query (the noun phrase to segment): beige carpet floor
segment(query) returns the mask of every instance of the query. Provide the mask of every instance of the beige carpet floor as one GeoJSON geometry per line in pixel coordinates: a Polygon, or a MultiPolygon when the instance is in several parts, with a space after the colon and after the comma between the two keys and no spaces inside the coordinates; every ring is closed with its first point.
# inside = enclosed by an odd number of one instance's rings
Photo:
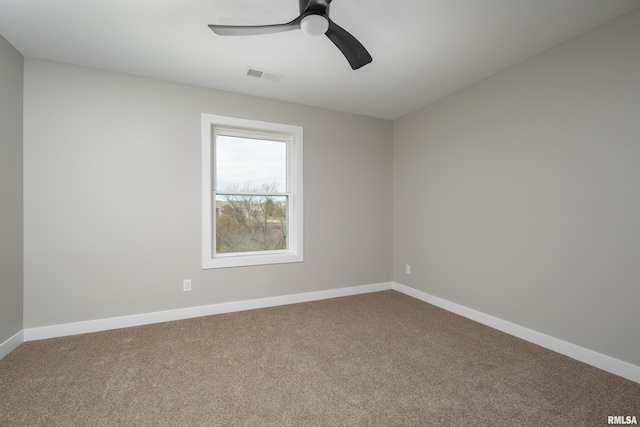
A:
{"type": "Polygon", "coordinates": [[[95,333],[24,343],[0,361],[0,426],[456,426],[606,426],[610,415],[634,415],[640,419],[640,385],[597,369],[393,291],[377,293],[95,333]]]}

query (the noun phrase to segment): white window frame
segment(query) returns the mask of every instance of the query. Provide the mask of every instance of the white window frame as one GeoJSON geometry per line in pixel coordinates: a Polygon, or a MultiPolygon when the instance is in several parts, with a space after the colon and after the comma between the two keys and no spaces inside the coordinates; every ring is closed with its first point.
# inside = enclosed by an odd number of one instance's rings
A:
{"type": "Polygon", "coordinates": [[[202,118],[202,268],[206,269],[300,262],[304,260],[303,249],[303,128],[298,126],[222,116],[203,113],[202,118]],[[215,215],[213,215],[214,203],[215,150],[214,146],[216,129],[231,129],[242,134],[257,136],[267,140],[277,134],[288,142],[288,191],[289,196],[287,218],[288,247],[286,250],[215,254],[215,215]]]}

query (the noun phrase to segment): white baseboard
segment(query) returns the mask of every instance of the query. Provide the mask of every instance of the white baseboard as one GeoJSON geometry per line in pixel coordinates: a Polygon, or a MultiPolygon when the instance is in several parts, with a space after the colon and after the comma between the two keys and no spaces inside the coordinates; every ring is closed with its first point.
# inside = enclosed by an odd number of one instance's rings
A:
{"type": "Polygon", "coordinates": [[[110,318],[24,329],[0,345],[0,360],[23,342],[136,326],[255,309],[313,301],[388,290],[392,289],[509,334],[630,380],[640,383],[640,367],[509,322],[429,294],[395,282],[380,283],[321,291],[210,305],[110,318]]]}
{"type": "Polygon", "coordinates": [[[15,349],[24,342],[24,331],[20,331],[7,340],[0,344],[0,359],[4,358],[7,355],[15,349]]]}
{"type": "Polygon", "coordinates": [[[392,282],[392,289],[483,324],[511,335],[564,355],[635,382],[640,383],[640,367],[550,336],[486,314],[432,295],[398,283],[392,282]]]}
{"type": "Polygon", "coordinates": [[[116,329],[177,320],[262,308],[299,303],[347,296],[388,290],[392,290],[392,282],[374,284],[288,295],[251,300],[225,303],[133,315],[40,327],[24,329],[24,341],[30,341],[116,329]]]}

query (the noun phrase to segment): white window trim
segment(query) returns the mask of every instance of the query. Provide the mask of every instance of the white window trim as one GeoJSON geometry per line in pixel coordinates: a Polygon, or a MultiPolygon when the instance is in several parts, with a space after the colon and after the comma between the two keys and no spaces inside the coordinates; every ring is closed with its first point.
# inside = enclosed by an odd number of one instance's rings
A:
{"type": "Polygon", "coordinates": [[[207,269],[284,263],[303,262],[303,128],[298,126],[207,114],[205,112],[202,116],[202,268],[207,269]],[[215,127],[234,128],[257,132],[285,134],[291,137],[290,151],[290,196],[288,218],[289,249],[280,251],[265,251],[214,255],[213,216],[213,151],[212,146],[215,127]]]}

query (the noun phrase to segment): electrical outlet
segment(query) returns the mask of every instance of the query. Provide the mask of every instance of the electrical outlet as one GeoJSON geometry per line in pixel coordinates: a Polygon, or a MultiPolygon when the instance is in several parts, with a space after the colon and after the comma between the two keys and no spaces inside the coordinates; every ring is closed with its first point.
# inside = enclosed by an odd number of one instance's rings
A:
{"type": "Polygon", "coordinates": [[[184,292],[188,292],[191,291],[192,287],[192,284],[191,279],[186,279],[184,280],[183,281],[183,290],[184,292]]]}
{"type": "Polygon", "coordinates": [[[412,274],[411,273],[411,266],[408,264],[406,264],[405,267],[405,273],[408,275],[412,274]]]}

